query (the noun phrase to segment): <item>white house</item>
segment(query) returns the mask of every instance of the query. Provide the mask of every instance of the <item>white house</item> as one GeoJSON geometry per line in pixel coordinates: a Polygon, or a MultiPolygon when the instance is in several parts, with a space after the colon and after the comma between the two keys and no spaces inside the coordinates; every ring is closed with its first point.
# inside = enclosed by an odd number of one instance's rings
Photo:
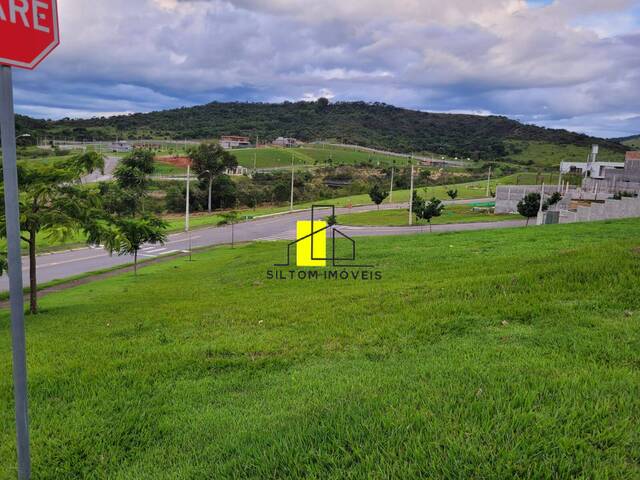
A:
{"type": "Polygon", "coordinates": [[[222,136],[219,142],[222,147],[226,149],[241,148],[246,148],[251,146],[249,137],[241,136],[222,136]]]}

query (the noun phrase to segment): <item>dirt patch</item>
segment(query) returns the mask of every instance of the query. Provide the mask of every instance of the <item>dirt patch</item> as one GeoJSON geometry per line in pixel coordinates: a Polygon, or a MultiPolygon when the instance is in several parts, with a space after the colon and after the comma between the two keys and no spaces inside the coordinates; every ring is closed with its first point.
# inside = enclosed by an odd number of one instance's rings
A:
{"type": "Polygon", "coordinates": [[[161,157],[156,157],[155,161],[162,163],[167,164],[181,168],[186,168],[191,165],[191,159],[187,157],[175,156],[163,156],[161,157]]]}

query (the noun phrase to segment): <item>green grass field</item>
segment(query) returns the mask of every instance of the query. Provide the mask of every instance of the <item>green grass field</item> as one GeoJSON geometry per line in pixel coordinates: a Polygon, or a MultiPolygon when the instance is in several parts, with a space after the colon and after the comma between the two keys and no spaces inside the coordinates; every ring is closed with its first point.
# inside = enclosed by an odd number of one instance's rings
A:
{"type": "MultiPolygon", "coordinates": [[[[365,212],[342,215],[337,215],[338,223],[343,225],[358,226],[408,226],[408,210],[404,209],[398,210],[385,210],[365,212]]],[[[497,215],[490,213],[474,212],[472,207],[467,205],[450,205],[445,207],[444,211],[440,217],[432,218],[432,225],[445,224],[480,222],[490,222],[520,219],[522,217],[511,215],[497,215]]],[[[426,222],[418,221],[414,215],[413,225],[426,224],[426,222]]]]}
{"type": "MultiPolygon", "coordinates": [[[[640,372],[639,220],[484,232],[358,239],[359,254],[383,273],[382,281],[266,280],[266,271],[283,256],[284,243],[257,243],[234,249],[220,248],[196,256],[192,263],[179,259],[143,269],[137,278],[128,274],[43,297],[41,315],[27,318],[30,407],[34,479],[332,478],[492,478],[637,478],[640,474],[640,372]]],[[[15,478],[13,404],[8,313],[1,313],[0,324],[0,479],[15,478]]]]}
{"type": "Polygon", "coordinates": [[[154,174],[159,175],[166,175],[181,174],[183,175],[187,173],[187,169],[174,165],[167,163],[156,161],[154,163],[155,169],[154,174]]]}
{"type": "MultiPolygon", "coordinates": [[[[509,157],[519,162],[530,162],[537,167],[558,167],[562,161],[583,162],[587,162],[587,156],[591,151],[591,147],[582,147],[574,145],[569,145],[553,144],[541,142],[531,142],[511,141],[511,143],[519,146],[525,150],[518,154],[509,155],[509,157]]],[[[624,162],[624,153],[616,152],[605,148],[600,148],[598,160],[608,162],[624,162]]]]}
{"type": "Polygon", "coordinates": [[[355,165],[371,161],[375,165],[392,165],[394,161],[398,165],[408,165],[408,160],[396,157],[333,147],[322,148],[321,146],[310,145],[299,148],[290,149],[271,147],[256,149],[239,149],[232,152],[236,157],[240,165],[249,168],[253,168],[255,164],[259,168],[266,168],[287,167],[291,165],[293,154],[296,165],[323,165],[330,160],[332,165],[355,165]]]}
{"type": "Polygon", "coordinates": [[[269,148],[249,149],[238,149],[231,152],[237,159],[239,164],[247,168],[253,169],[254,165],[259,169],[283,167],[290,167],[292,162],[292,156],[296,165],[309,165],[313,164],[312,159],[305,155],[298,149],[291,149],[268,147],[269,148]]]}

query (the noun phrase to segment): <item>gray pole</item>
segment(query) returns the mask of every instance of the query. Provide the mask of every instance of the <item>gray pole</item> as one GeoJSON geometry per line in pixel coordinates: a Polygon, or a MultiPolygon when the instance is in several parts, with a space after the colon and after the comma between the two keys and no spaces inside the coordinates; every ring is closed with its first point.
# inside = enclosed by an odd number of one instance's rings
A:
{"type": "Polygon", "coordinates": [[[24,312],[19,213],[19,198],[16,159],[15,122],[13,107],[12,72],[9,66],[0,66],[0,125],[3,155],[3,168],[9,272],[13,368],[14,390],[16,417],[18,468],[18,479],[25,480],[30,479],[30,454],[28,420],[26,346],[25,335],[24,312]]]}
{"type": "Polygon", "coordinates": [[[412,226],[413,222],[413,206],[412,199],[413,201],[414,181],[414,168],[412,163],[411,168],[411,186],[410,190],[409,207],[409,226],[412,226]]]}
{"type": "Polygon", "coordinates": [[[391,181],[390,190],[390,203],[393,203],[393,195],[394,177],[394,172],[395,168],[393,165],[392,167],[391,181]]]}
{"type": "Polygon", "coordinates": [[[291,187],[291,193],[290,206],[290,210],[293,211],[294,199],[294,174],[295,170],[294,163],[294,154],[292,154],[292,166],[291,187]]]}
{"type": "Polygon", "coordinates": [[[190,227],[189,223],[190,209],[190,164],[187,167],[187,173],[186,192],[186,196],[185,219],[185,231],[189,233],[190,227]]]}

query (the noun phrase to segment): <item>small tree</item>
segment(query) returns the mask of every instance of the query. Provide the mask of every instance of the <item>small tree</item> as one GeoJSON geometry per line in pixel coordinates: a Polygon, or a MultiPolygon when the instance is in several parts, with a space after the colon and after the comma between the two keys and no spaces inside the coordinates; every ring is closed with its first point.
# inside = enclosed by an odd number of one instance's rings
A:
{"type": "Polygon", "coordinates": [[[208,199],[207,210],[210,215],[212,212],[212,194],[214,179],[222,174],[228,168],[235,168],[238,164],[236,157],[231,154],[224,149],[217,143],[203,143],[188,152],[189,157],[192,161],[193,169],[197,173],[198,177],[208,182],[208,199]]]}
{"type": "Polygon", "coordinates": [[[423,207],[416,212],[416,216],[420,219],[425,220],[429,223],[430,232],[432,232],[432,226],[431,222],[432,218],[441,216],[442,212],[445,208],[441,201],[434,197],[429,201],[424,203],[423,207]]]}
{"type": "Polygon", "coordinates": [[[533,192],[528,194],[518,203],[517,207],[518,213],[526,218],[526,226],[528,226],[530,218],[536,217],[540,209],[541,194],[533,192]]]}
{"type": "Polygon", "coordinates": [[[412,211],[414,215],[419,218],[418,213],[419,212],[423,210],[425,206],[425,202],[423,198],[419,196],[417,192],[415,191],[414,190],[413,195],[411,202],[412,211]]]}
{"type": "Polygon", "coordinates": [[[238,213],[235,211],[232,211],[221,214],[222,220],[217,225],[231,225],[231,245],[234,249],[234,226],[236,222],[237,224],[238,218],[238,213]]]}
{"type": "Polygon", "coordinates": [[[105,204],[108,210],[116,211],[122,215],[126,214],[134,216],[141,211],[144,211],[144,201],[147,195],[147,191],[151,181],[150,177],[156,169],[154,163],[155,157],[152,151],[143,149],[138,149],[124,157],[114,172],[115,185],[101,185],[105,200],[105,204]]]}
{"type": "Polygon", "coordinates": [[[376,183],[369,191],[369,195],[372,201],[377,205],[378,209],[380,208],[380,204],[387,198],[388,192],[382,188],[376,183]]]}
{"type": "Polygon", "coordinates": [[[458,190],[456,189],[450,189],[447,191],[447,195],[452,199],[450,200],[455,200],[458,196],[458,190]]]}
{"type": "Polygon", "coordinates": [[[168,225],[162,219],[152,216],[137,218],[119,218],[113,219],[112,225],[107,225],[101,237],[106,249],[111,253],[116,252],[120,255],[134,255],[134,274],[137,275],[138,252],[144,244],[164,244],[166,240],[166,235],[165,231],[168,225]]]}
{"type": "MultiPolygon", "coordinates": [[[[74,156],[67,160],[59,160],[50,165],[28,162],[18,162],[18,175],[20,190],[20,208],[21,238],[27,245],[29,260],[30,312],[35,315],[38,311],[37,292],[37,239],[41,232],[45,232],[51,238],[62,241],[68,238],[74,233],[83,229],[85,221],[91,214],[100,199],[94,190],[82,188],[79,184],[82,177],[104,167],[102,156],[92,152],[74,156]]],[[[6,226],[4,216],[4,202],[0,202],[0,236],[6,236],[6,226]]]]}
{"type": "Polygon", "coordinates": [[[544,202],[543,206],[543,210],[546,211],[552,206],[557,204],[561,201],[563,197],[562,196],[559,192],[555,192],[544,202]]]}

